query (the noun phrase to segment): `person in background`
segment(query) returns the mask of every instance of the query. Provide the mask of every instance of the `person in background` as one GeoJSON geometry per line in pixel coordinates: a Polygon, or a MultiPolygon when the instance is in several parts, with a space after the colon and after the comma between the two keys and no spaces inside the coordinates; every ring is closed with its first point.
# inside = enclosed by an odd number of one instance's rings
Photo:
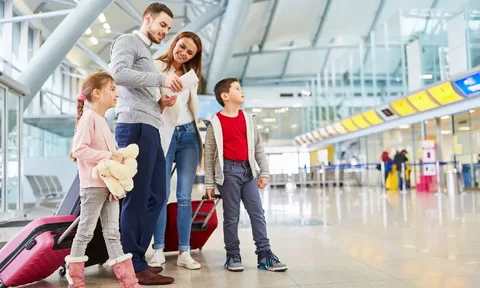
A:
{"type": "Polygon", "coordinates": [[[402,151],[396,154],[394,158],[394,164],[396,165],[398,180],[398,186],[399,190],[402,190],[403,181],[406,181],[406,179],[403,179],[402,170],[402,164],[404,164],[407,162],[407,158],[406,157],[407,152],[406,150],[402,150],[402,151]]]}
{"type": "Polygon", "coordinates": [[[390,148],[388,148],[382,153],[381,157],[381,161],[384,165],[384,179],[386,183],[388,176],[392,169],[391,164],[392,164],[392,160],[389,155],[391,151],[390,148]]]}
{"type": "MultiPolygon", "coordinates": [[[[179,256],[177,260],[177,266],[193,270],[202,268],[200,264],[191,257],[190,250],[190,241],[192,210],[191,199],[196,170],[200,162],[202,153],[202,141],[195,120],[199,101],[197,93],[198,84],[191,88],[183,91],[179,95],[171,97],[165,94],[164,89],[160,89],[159,103],[162,111],[162,118],[163,122],[160,132],[163,151],[166,152],[166,168],[167,200],[170,194],[170,178],[174,159],[176,163],[177,179],[177,187],[176,196],[178,205],[177,222],[179,256]]],[[[158,71],[166,75],[175,75],[180,76],[193,69],[200,80],[202,76],[202,41],[194,32],[181,32],[173,41],[167,53],[155,60],[155,65],[158,71]]],[[[164,253],[165,241],[165,233],[167,218],[167,202],[163,206],[155,228],[153,249],[154,253],[149,265],[153,267],[158,267],[166,261],[164,253]]]]}
{"type": "Polygon", "coordinates": [[[210,200],[216,188],[220,191],[224,212],[224,239],[227,257],[224,267],[230,271],[243,271],[243,265],[241,260],[238,233],[238,226],[240,214],[240,202],[242,201],[250,218],[258,259],[258,268],[262,270],[277,271],[285,271],[289,268],[272,253],[267,235],[266,221],[258,189],[263,189],[268,185],[269,175],[267,158],[253,117],[238,109],[244,101],[244,95],[238,79],[228,78],[222,80],[215,85],[214,92],[218,103],[224,108],[213,117],[207,128],[205,144],[205,180],[206,194],[210,200]],[[254,169],[257,165],[261,168],[259,173],[254,169]]]}

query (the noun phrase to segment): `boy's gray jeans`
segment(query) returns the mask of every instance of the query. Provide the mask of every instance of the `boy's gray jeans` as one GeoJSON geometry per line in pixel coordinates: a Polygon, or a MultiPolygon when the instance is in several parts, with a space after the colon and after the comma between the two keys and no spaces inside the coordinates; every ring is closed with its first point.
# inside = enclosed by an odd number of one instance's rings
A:
{"type": "Polygon", "coordinates": [[[224,162],[224,181],[223,186],[218,186],[223,201],[224,219],[223,223],[225,248],[228,255],[235,255],[240,254],[240,242],[238,238],[238,227],[240,212],[240,201],[242,201],[251,221],[252,232],[256,247],[256,254],[265,251],[270,250],[270,244],[267,235],[266,223],[263,209],[256,180],[252,175],[252,171],[248,162],[237,162],[225,159],[224,162]]]}
{"type": "Polygon", "coordinates": [[[116,259],[124,255],[120,240],[119,225],[119,201],[110,201],[107,199],[110,193],[108,189],[104,187],[93,187],[91,188],[80,188],[81,210],[80,219],[76,234],[72,246],[70,255],[73,257],[81,257],[85,256],[86,247],[91,240],[99,218],[100,216],[103,234],[110,259],[116,259]]]}

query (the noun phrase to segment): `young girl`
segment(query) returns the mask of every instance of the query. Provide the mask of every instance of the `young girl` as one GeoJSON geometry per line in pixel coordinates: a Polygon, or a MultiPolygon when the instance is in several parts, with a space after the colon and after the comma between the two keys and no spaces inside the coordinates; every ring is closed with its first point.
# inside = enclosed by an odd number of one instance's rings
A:
{"type": "Polygon", "coordinates": [[[115,107],[118,96],[114,80],[106,71],[90,74],[84,81],[82,91],[77,98],[78,102],[77,113],[77,125],[72,144],[72,158],[78,165],[80,181],[81,212],[78,228],[72,246],[70,256],[66,256],[67,270],[66,276],[69,283],[69,288],[85,287],[84,272],[85,262],[89,260],[85,253],[87,245],[91,240],[99,217],[101,218],[103,233],[110,260],[106,263],[112,267],[114,272],[120,282],[122,288],[134,288],[141,287],[138,283],[133,267],[130,254],[125,255],[121,246],[119,230],[119,202],[110,193],[101,179],[95,179],[91,176],[93,167],[103,160],[111,159],[121,163],[124,159],[115,153],[116,147],[113,136],[104,117],[106,110],[115,107]],[[91,103],[91,108],[83,113],[84,101],[91,103]]]}

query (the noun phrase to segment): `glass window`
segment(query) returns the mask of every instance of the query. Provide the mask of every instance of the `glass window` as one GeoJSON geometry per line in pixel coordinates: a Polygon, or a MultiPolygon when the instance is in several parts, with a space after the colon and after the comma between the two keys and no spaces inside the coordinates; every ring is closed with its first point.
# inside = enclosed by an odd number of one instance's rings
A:
{"type": "Polygon", "coordinates": [[[34,31],[30,26],[28,29],[28,60],[31,60],[33,58],[34,44],[34,31]]]}
{"type": "MultiPolygon", "coordinates": [[[[21,23],[19,22],[15,22],[17,23],[13,23],[13,34],[12,38],[13,42],[12,45],[13,45],[12,49],[13,55],[12,64],[17,63],[19,63],[20,55],[21,32],[21,23]]],[[[15,13],[13,13],[13,16],[15,17],[19,16],[15,13]]]]}

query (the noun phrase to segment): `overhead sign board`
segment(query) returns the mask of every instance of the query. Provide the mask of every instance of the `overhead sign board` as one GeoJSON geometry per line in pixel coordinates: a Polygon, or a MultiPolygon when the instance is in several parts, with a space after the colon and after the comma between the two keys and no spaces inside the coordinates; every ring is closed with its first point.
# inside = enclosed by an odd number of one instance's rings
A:
{"type": "Polygon", "coordinates": [[[441,84],[428,89],[427,90],[430,95],[439,103],[442,105],[444,105],[459,101],[463,99],[463,97],[459,95],[455,91],[452,86],[450,82],[445,82],[441,84]]]}
{"type": "Polygon", "coordinates": [[[422,91],[409,96],[408,95],[408,99],[411,104],[419,111],[426,111],[435,108],[439,106],[428,94],[426,91],[422,91]]]}
{"type": "Polygon", "coordinates": [[[368,111],[367,111],[362,114],[369,123],[373,125],[377,125],[383,123],[384,121],[379,117],[375,111],[376,110],[370,110],[368,111]]]}
{"type": "Polygon", "coordinates": [[[365,119],[361,114],[351,117],[356,126],[362,129],[367,128],[371,126],[365,119]]]}
{"type": "Polygon", "coordinates": [[[391,102],[390,104],[393,109],[401,116],[406,116],[414,114],[417,112],[408,102],[405,98],[391,102]]]}
{"type": "Polygon", "coordinates": [[[342,125],[350,132],[353,132],[358,130],[358,127],[353,123],[352,118],[349,118],[342,121],[342,125]]]}
{"type": "Polygon", "coordinates": [[[476,73],[474,74],[455,81],[453,82],[456,86],[462,93],[465,97],[470,97],[479,93],[480,93],[480,73],[476,73]]]}

